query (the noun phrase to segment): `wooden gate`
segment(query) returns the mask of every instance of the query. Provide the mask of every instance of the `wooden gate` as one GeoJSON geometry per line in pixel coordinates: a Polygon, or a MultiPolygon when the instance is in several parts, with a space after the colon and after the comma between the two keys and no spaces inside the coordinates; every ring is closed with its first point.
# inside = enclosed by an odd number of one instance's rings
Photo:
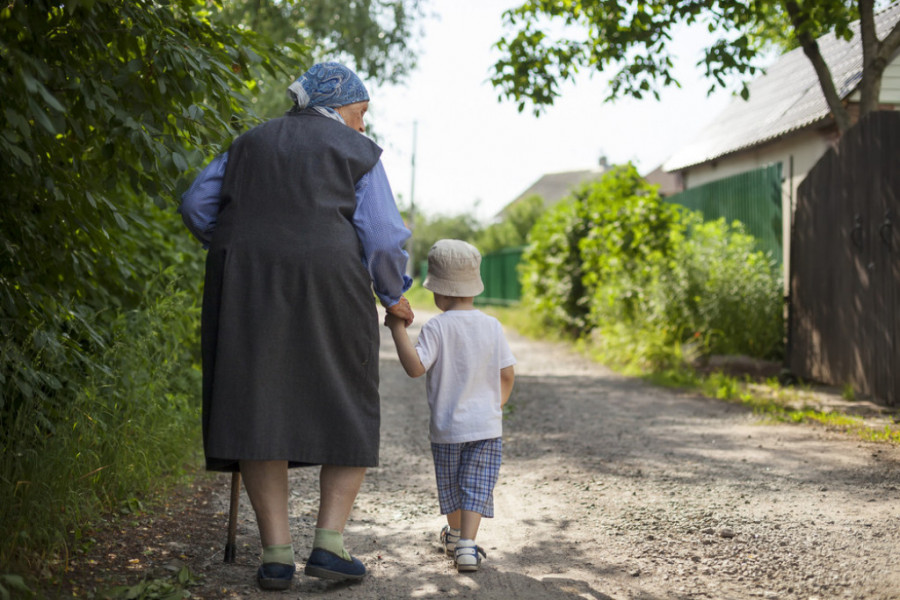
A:
{"type": "Polygon", "coordinates": [[[900,402],[900,266],[900,112],[878,112],[869,114],[843,136],[836,151],[830,149],[814,167],[799,188],[791,242],[791,273],[788,366],[798,376],[838,386],[851,385],[854,390],[891,406],[900,402]]]}

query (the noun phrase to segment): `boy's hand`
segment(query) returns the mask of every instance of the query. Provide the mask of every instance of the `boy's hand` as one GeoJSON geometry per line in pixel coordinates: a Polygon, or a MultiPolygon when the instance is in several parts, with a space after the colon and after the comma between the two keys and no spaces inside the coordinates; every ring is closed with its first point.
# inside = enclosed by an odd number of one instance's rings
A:
{"type": "Polygon", "coordinates": [[[392,329],[396,327],[406,327],[406,321],[399,317],[388,312],[385,316],[384,325],[387,327],[392,329]]]}
{"type": "Polygon", "coordinates": [[[392,327],[387,317],[394,317],[403,321],[405,328],[412,324],[414,318],[414,314],[408,301],[405,297],[401,297],[398,303],[386,308],[387,314],[385,321],[385,326],[392,327]]]}

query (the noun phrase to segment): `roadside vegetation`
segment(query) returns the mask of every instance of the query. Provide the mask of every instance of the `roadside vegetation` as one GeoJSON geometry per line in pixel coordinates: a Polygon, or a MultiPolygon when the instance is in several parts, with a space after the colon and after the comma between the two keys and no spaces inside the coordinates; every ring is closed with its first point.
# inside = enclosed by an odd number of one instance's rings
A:
{"type": "MultiPolygon", "coordinates": [[[[863,419],[823,409],[816,403],[812,385],[792,381],[787,373],[763,376],[733,373],[713,365],[713,358],[776,365],[784,358],[784,325],[780,267],[770,256],[756,249],[755,241],[738,222],[703,222],[698,214],[662,200],[629,164],[613,168],[599,183],[587,185],[543,214],[530,232],[520,267],[523,296],[519,306],[488,308],[507,324],[526,336],[567,342],[596,360],[624,374],[645,378],[653,383],[695,391],[714,398],[743,403],[765,418],[788,422],[814,422],[870,440],[900,442],[900,425],[874,430],[863,419]]],[[[855,399],[852,388],[841,393],[845,400],[855,399]]]]}
{"type": "MultiPolygon", "coordinates": [[[[259,119],[281,111],[282,84],[316,56],[336,54],[375,82],[398,81],[415,65],[415,24],[421,13],[419,0],[387,0],[377,3],[235,1],[224,5],[195,0],[173,3],[108,1],[10,2],[0,10],[0,50],[6,66],[0,77],[6,96],[0,124],[0,156],[4,169],[0,236],[0,597],[27,590],[32,581],[64,576],[67,558],[94,544],[88,531],[105,516],[134,514],[154,503],[200,464],[198,331],[203,252],[188,236],[175,213],[176,201],[201,166],[259,119]]],[[[524,298],[520,306],[500,310],[503,320],[527,335],[563,339],[623,372],[749,404],[762,414],[789,421],[817,420],[848,430],[865,428],[793,403],[796,389],[742,380],[719,373],[703,374],[696,367],[715,354],[739,354],[777,361],[783,354],[780,288],[772,259],[754,250],[753,241],[736,223],[708,223],[665,202],[627,164],[548,211],[537,196],[513,206],[500,222],[483,227],[468,216],[433,217],[418,222],[412,254],[420,262],[435,239],[451,236],[472,241],[484,252],[528,244],[522,271],[524,298]]],[[[896,429],[871,436],[900,442],[896,429]]],[[[123,597],[150,597],[135,588],[123,597]]]]}
{"type": "Polygon", "coordinates": [[[4,64],[0,85],[7,93],[0,121],[0,159],[4,174],[0,220],[0,597],[28,597],[35,584],[65,576],[67,561],[92,544],[90,533],[95,524],[129,516],[155,504],[199,465],[199,310],[204,255],[176,214],[178,199],[200,167],[229,144],[230,140],[284,104],[284,86],[313,62],[312,56],[327,55],[350,63],[370,82],[401,81],[415,63],[419,0],[397,0],[361,5],[315,0],[308,2],[158,2],[147,0],[7,3],[0,10],[0,51],[4,64]]]}

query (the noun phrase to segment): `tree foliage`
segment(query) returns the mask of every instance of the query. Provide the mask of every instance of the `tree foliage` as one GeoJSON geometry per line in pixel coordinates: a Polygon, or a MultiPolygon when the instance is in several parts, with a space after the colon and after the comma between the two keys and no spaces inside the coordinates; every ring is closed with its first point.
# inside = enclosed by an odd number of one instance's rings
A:
{"type": "Polygon", "coordinates": [[[605,320],[632,321],[643,302],[643,291],[654,276],[654,266],[667,260],[671,253],[674,234],[680,230],[678,207],[662,200],[654,187],[641,178],[634,165],[616,166],[597,183],[587,188],[584,200],[587,233],[579,242],[584,284],[591,308],[587,326],[592,329],[605,320]]]}
{"type": "Polygon", "coordinates": [[[766,358],[777,357],[782,349],[783,332],[780,278],[777,262],[755,249],[755,240],[737,223],[729,225],[722,221],[703,223],[701,215],[660,199],[655,187],[643,180],[632,165],[620,165],[607,172],[600,182],[586,185],[545,213],[531,232],[521,265],[522,303],[545,326],[577,338],[592,340],[602,352],[618,344],[612,353],[625,350],[641,360],[670,360],[672,348],[687,344],[702,345],[703,353],[743,353],[766,358]]]}
{"type": "Polygon", "coordinates": [[[416,65],[415,43],[420,36],[415,27],[422,15],[423,0],[336,1],[332,0],[235,0],[223,4],[223,21],[262,34],[275,41],[288,55],[289,72],[274,76],[262,72],[258,82],[260,92],[253,97],[258,114],[268,117],[277,116],[286,110],[286,89],[288,84],[308,67],[310,61],[339,60],[353,66],[364,81],[380,83],[400,83],[416,65]],[[291,44],[298,44],[303,51],[295,53],[291,44]]]}
{"type": "MultiPolygon", "coordinates": [[[[170,207],[191,165],[203,161],[210,147],[217,148],[252,118],[245,95],[255,68],[273,68],[276,59],[264,52],[263,41],[252,33],[220,26],[204,4],[190,0],[170,3],[85,0],[61,4],[49,2],[10,3],[0,11],[0,51],[5,67],[0,74],[0,83],[7,95],[0,118],[0,168],[5,172],[0,220],[0,329],[7,349],[31,345],[46,359],[54,350],[63,365],[103,344],[103,331],[96,315],[134,308],[141,300],[146,280],[162,259],[177,264],[177,247],[157,221],[160,207],[170,207]]],[[[40,365],[11,364],[5,354],[2,377],[4,405],[17,396],[50,393],[64,383],[40,365]]]]}
{"type": "MultiPolygon", "coordinates": [[[[405,27],[394,32],[383,11],[402,11],[416,2],[280,3],[316,11],[303,35],[269,38],[277,32],[232,22],[219,2],[204,0],[38,0],[5,2],[0,9],[0,86],[5,92],[0,114],[0,167],[5,175],[0,191],[0,495],[0,562],[12,569],[24,551],[54,552],[72,530],[78,533],[98,501],[109,503],[148,487],[156,475],[178,467],[196,432],[198,300],[202,277],[202,254],[175,214],[177,200],[199,166],[260,120],[253,101],[266,77],[287,80],[314,59],[309,39],[332,40],[330,48],[369,44],[387,30],[389,39],[358,59],[380,79],[391,80],[411,64],[399,49],[412,21],[404,16],[405,27]],[[380,34],[364,22],[363,7],[382,29],[380,34]]],[[[320,41],[314,49],[325,53],[330,46],[320,41]]]]}
{"type": "Polygon", "coordinates": [[[862,114],[875,109],[881,78],[888,61],[900,46],[900,23],[879,41],[874,30],[875,0],[777,0],[700,0],[683,3],[663,0],[529,0],[503,15],[508,32],[497,44],[502,56],[495,64],[491,81],[503,97],[516,101],[521,112],[529,100],[536,115],[557,99],[561,83],[572,80],[580,68],[601,72],[612,69],[607,100],[628,96],[640,99],[648,95],[658,99],[661,88],[679,84],[673,70],[672,39],[679,26],[703,24],[717,37],[705,50],[700,65],[711,82],[710,91],[737,83],[742,97],[748,97],[748,80],[760,71],[763,51],[773,44],[801,46],[815,68],[827,100],[842,132],[849,126],[849,117],[835,90],[835,85],[815,41],[817,37],[830,32],[849,40],[853,20],[860,18],[863,53],[862,114]]]}
{"type": "Polygon", "coordinates": [[[779,264],[773,257],[758,250],[756,238],[748,234],[740,222],[726,223],[724,219],[704,222],[700,212],[682,211],[680,221],[686,235],[674,235],[671,258],[649,281],[639,313],[638,326],[641,330],[661,332],[668,341],[690,342],[699,345],[703,352],[721,354],[742,354],[769,359],[783,358],[784,346],[783,295],[779,264]]]}
{"type": "Polygon", "coordinates": [[[489,225],[481,230],[477,236],[475,244],[480,250],[484,254],[507,248],[525,245],[528,240],[528,234],[545,210],[544,201],[540,195],[534,195],[522,199],[506,209],[500,221],[489,225]]]}
{"type": "MultiPolygon", "coordinates": [[[[248,101],[258,69],[277,70],[280,58],[258,34],[222,25],[215,6],[198,0],[171,2],[108,0],[70,0],[66,2],[8,2],[0,10],[0,84],[6,95],[0,115],[0,166],[4,173],[0,219],[0,425],[3,460],[0,464],[0,501],[3,525],[31,535],[0,535],[0,563],[16,561],[18,545],[53,550],[71,527],[57,524],[58,507],[75,499],[43,492],[94,488],[113,494],[129,482],[127,461],[139,460],[122,446],[132,444],[148,472],[166,467],[151,462],[168,444],[176,455],[185,448],[158,436],[166,425],[134,432],[134,424],[153,425],[148,415],[168,414],[175,429],[193,422],[178,418],[174,406],[196,406],[196,378],[192,376],[197,324],[196,304],[202,266],[197,246],[189,239],[174,212],[174,200],[187,184],[188,172],[255,120],[248,101]],[[102,467],[102,476],[80,479],[68,476],[102,467]],[[166,300],[165,318],[154,311],[166,300]],[[88,431],[100,437],[87,445],[88,431]]],[[[79,496],[79,508],[87,510],[91,503],[79,496]]]]}
{"type": "Polygon", "coordinates": [[[474,244],[480,230],[480,225],[474,217],[468,214],[428,216],[417,212],[413,231],[411,253],[416,263],[415,268],[418,275],[419,262],[426,260],[431,247],[438,239],[460,239],[474,244]]]}
{"type": "Polygon", "coordinates": [[[584,272],[579,241],[588,234],[586,201],[589,195],[588,187],[584,187],[562,200],[546,211],[536,223],[529,235],[529,244],[522,256],[520,271],[523,304],[544,324],[552,328],[556,328],[576,337],[587,330],[587,317],[590,311],[583,279],[584,272]]]}

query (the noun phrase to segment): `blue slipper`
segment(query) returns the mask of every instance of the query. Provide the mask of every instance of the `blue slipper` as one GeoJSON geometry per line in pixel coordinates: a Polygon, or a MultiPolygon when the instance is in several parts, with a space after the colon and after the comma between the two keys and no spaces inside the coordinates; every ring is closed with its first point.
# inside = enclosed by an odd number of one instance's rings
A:
{"type": "Polygon", "coordinates": [[[352,556],[349,561],[332,552],[319,548],[314,548],[305,565],[305,574],[314,577],[335,580],[359,580],[363,578],[366,572],[364,565],[357,559],[352,556]]]}
{"type": "Polygon", "coordinates": [[[285,590],[289,588],[291,584],[295,570],[294,564],[268,563],[264,563],[259,568],[257,574],[257,581],[261,589],[266,590],[285,590]]]}

